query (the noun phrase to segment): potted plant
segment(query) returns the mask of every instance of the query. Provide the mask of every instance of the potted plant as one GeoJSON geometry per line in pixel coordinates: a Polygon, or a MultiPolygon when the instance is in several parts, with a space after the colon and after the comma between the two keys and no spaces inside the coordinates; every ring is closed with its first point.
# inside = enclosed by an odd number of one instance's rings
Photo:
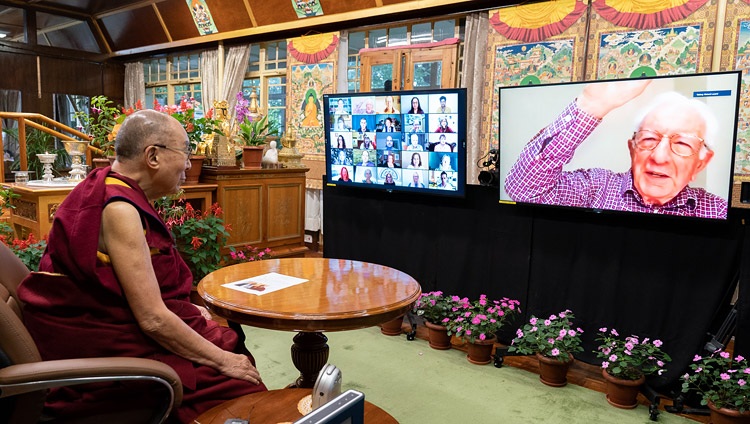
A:
{"type": "Polygon", "coordinates": [[[460,307],[455,318],[447,322],[448,333],[465,339],[469,342],[467,359],[472,363],[481,365],[490,363],[492,349],[496,340],[496,334],[505,324],[508,320],[520,313],[519,301],[506,298],[499,300],[489,300],[483,293],[478,300],[466,303],[460,307]]]}
{"type": "Polygon", "coordinates": [[[222,263],[221,248],[226,244],[229,234],[221,217],[222,211],[218,204],[213,204],[209,210],[204,212],[195,209],[179,195],[173,196],[167,196],[157,201],[155,205],[157,211],[175,237],[176,247],[192,273],[194,284],[198,283],[205,275],[220,268],[222,263]]]}
{"type": "Polygon", "coordinates": [[[555,387],[560,387],[567,384],[566,374],[570,364],[574,361],[573,353],[582,352],[580,335],[584,331],[580,328],[574,328],[572,322],[574,315],[570,310],[566,310],[542,320],[532,315],[528,323],[517,330],[516,337],[509,348],[509,352],[516,352],[527,355],[536,354],[539,360],[540,372],[540,379],[544,384],[555,387]]]}
{"type": "Polygon", "coordinates": [[[196,118],[196,111],[199,107],[199,103],[193,98],[188,98],[184,95],[180,101],[179,105],[168,105],[162,106],[155,98],[154,103],[154,110],[160,111],[169,114],[180,122],[187,133],[192,153],[190,158],[191,164],[191,168],[186,174],[186,184],[198,183],[203,161],[205,160],[206,138],[212,138],[214,134],[224,135],[221,126],[221,122],[213,117],[213,109],[209,109],[203,116],[196,118]]]}
{"type": "Polygon", "coordinates": [[[686,373],[683,377],[682,392],[687,393],[691,391],[698,393],[701,397],[701,405],[708,406],[713,422],[725,422],[722,416],[734,417],[741,418],[746,422],[750,419],[750,380],[750,366],[745,358],[739,355],[732,359],[731,353],[724,351],[717,351],[707,357],[695,356],[693,362],[690,366],[692,373],[686,373]]]}
{"type": "MultiPolygon", "coordinates": [[[[74,116],[80,123],[80,130],[91,137],[89,144],[94,147],[95,152],[103,158],[109,158],[114,156],[114,145],[116,133],[116,129],[124,120],[126,116],[114,104],[114,103],[104,95],[91,97],[91,111],[79,111],[75,112],[74,116]]],[[[103,164],[109,164],[109,160],[103,164]]]]}
{"type": "Polygon", "coordinates": [[[444,295],[442,291],[431,291],[433,292],[423,293],[414,305],[413,310],[416,315],[425,318],[425,325],[428,329],[430,347],[440,350],[450,349],[451,345],[450,342],[451,338],[448,334],[446,324],[456,317],[459,310],[468,304],[468,298],[460,298],[457,296],[452,296],[444,295]]]}
{"type": "Polygon", "coordinates": [[[47,245],[46,239],[37,240],[33,233],[30,233],[26,239],[20,239],[9,236],[5,234],[0,234],[0,243],[7,245],[10,249],[24,264],[30,271],[38,271],[40,261],[47,245]]]}
{"type": "Polygon", "coordinates": [[[599,333],[596,339],[601,343],[595,352],[598,358],[602,360],[602,373],[607,383],[607,401],[614,406],[626,409],[636,408],[637,404],[637,395],[640,387],[645,381],[645,376],[655,373],[661,375],[667,370],[663,367],[671,360],[670,356],[661,349],[663,342],[657,339],[652,341],[648,338],[641,339],[639,336],[633,335],[621,339],[616,329],[609,330],[605,327],[599,329],[599,333]]]}
{"type": "Polygon", "coordinates": [[[235,106],[237,127],[237,141],[238,145],[242,146],[242,159],[245,168],[260,168],[263,154],[263,147],[266,143],[267,137],[274,137],[279,135],[279,130],[275,122],[269,121],[268,116],[261,116],[256,114],[252,114],[248,107],[248,102],[244,97],[241,91],[237,95],[237,105],[235,106]]]}

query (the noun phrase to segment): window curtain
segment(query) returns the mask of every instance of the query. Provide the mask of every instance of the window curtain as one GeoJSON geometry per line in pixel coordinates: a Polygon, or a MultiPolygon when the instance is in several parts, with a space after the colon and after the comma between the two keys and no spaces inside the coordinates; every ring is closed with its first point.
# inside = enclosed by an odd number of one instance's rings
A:
{"type": "Polygon", "coordinates": [[[467,122],[467,182],[476,184],[480,170],[476,164],[487,153],[482,151],[484,144],[481,140],[481,120],[483,103],[483,74],[485,70],[487,49],[487,42],[489,30],[489,19],[488,12],[475,12],[466,17],[466,26],[462,80],[460,86],[467,89],[467,116],[474,117],[467,122]]]}
{"type": "Polygon", "coordinates": [[[230,121],[233,121],[235,116],[235,107],[237,102],[236,95],[241,90],[245,72],[248,66],[248,62],[250,53],[250,45],[243,45],[241,46],[234,46],[228,49],[225,62],[223,84],[221,92],[221,100],[226,99],[228,104],[228,113],[230,117],[230,121]]]}
{"type": "MultiPolygon", "coordinates": [[[[21,92],[17,90],[0,90],[0,111],[9,112],[21,112],[21,92]]],[[[10,136],[3,131],[2,136],[4,158],[11,161],[18,158],[19,152],[19,146],[17,138],[10,136]]],[[[2,119],[2,125],[3,129],[14,129],[18,127],[18,122],[14,119],[2,119]]]]}
{"type": "Polygon", "coordinates": [[[141,104],[146,109],[145,100],[145,80],[143,66],[144,65],[140,62],[125,63],[125,78],[124,97],[125,107],[134,107],[139,100],[141,104]]]}
{"type": "Polygon", "coordinates": [[[217,98],[220,84],[219,67],[219,55],[218,50],[210,50],[202,52],[201,57],[201,87],[204,113],[211,109],[215,100],[221,100],[217,98]]]}

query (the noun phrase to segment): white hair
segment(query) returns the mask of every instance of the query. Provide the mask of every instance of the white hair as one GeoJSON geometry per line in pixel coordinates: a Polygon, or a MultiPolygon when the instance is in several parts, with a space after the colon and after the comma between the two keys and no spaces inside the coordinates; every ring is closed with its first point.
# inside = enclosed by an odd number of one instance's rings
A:
{"type": "Polygon", "coordinates": [[[704,159],[706,152],[705,148],[711,149],[711,145],[717,136],[718,130],[718,121],[714,113],[705,102],[694,98],[689,98],[680,93],[673,91],[669,91],[658,95],[651,103],[638,114],[635,121],[635,131],[638,131],[646,117],[658,108],[666,104],[670,106],[680,105],[690,108],[699,114],[705,125],[704,146],[700,151],[699,159],[704,159]]]}

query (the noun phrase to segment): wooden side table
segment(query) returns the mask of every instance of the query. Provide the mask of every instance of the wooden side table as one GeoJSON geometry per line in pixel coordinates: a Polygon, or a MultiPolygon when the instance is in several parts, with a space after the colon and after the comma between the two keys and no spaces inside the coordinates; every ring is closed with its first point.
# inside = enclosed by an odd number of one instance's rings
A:
{"type": "MultiPolygon", "coordinates": [[[[205,412],[195,419],[194,424],[224,424],[227,419],[234,418],[239,418],[247,420],[251,423],[278,423],[293,422],[303,416],[298,409],[298,405],[302,399],[311,394],[311,389],[283,389],[251,394],[223,403],[205,412]]],[[[365,399],[364,414],[364,422],[368,424],[398,424],[398,421],[385,411],[365,399]]]]}

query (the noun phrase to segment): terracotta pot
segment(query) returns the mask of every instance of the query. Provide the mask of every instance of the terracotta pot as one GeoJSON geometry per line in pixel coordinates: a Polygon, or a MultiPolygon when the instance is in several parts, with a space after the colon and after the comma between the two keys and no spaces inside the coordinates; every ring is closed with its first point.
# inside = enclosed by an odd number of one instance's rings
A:
{"type": "Polygon", "coordinates": [[[185,184],[197,184],[202,170],[202,165],[205,159],[205,156],[193,155],[190,159],[191,165],[191,169],[186,172],[186,179],[185,184]]]}
{"type": "Polygon", "coordinates": [[[568,361],[562,362],[554,358],[537,353],[536,356],[539,361],[540,381],[544,384],[553,387],[564,387],[567,383],[567,372],[574,359],[572,355],[568,361]]]}
{"type": "Polygon", "coordinates": [[[93,168],[103,168],[111,165],[111,164],[108,158],[93,158],[92,161],[93,168]]]}
{"type": "Polygon", "coordinates": [[[385,323],[381,324],[381,333],[385,335],[392,336],[396,336],[401,335],[402,331],[401,327],[402,327],[404,315],[402,315],[394,319],[385,323]]]}
{"type": "Polygon", "coordinates": [[[497,339],[494,336],[493,338],[484,340],[483,341],[478,339],[473,342],[469,342],[467,345],[467,357],[468,361],[474,364],[481,365],[489,364],[492,360],[492,350],[497,339]]]}
{"type": "Polygon", "coordinates": [[[428,329],[429,339],[429,346],[434,349],[441,350],[447,350],[451,348],[451,337],[447,333],[447,328],[444,326],[431,323],[432,322],[425,321],[425,325],[428,329]]]}
{"type": "Polygon", "coordinates": [[[607,382],[606,393],[606,399],[613,406],[624,409],[633,409],[638,405],[637,398],[641,386],[645,381],[645,376],[641,376],[638,380],[630,380],[622,379],[612,376],[604,369],[602,369],[602,375],[607,382]]]}
{"type": "Polygon", "coordinates": [[[750,411],[740,412],[734,409],[722,408],[717,408],[710,400],[707,405],[710,411],[710,422],[713,424],[746,424],[750,423],[750,411]]]}
{"type": "Polygon", "coordinates": [[[243,146],[242,162],[245,169],[256,169],[261,168],[261,164],[264,150],[263,146],[243,146]]]}

